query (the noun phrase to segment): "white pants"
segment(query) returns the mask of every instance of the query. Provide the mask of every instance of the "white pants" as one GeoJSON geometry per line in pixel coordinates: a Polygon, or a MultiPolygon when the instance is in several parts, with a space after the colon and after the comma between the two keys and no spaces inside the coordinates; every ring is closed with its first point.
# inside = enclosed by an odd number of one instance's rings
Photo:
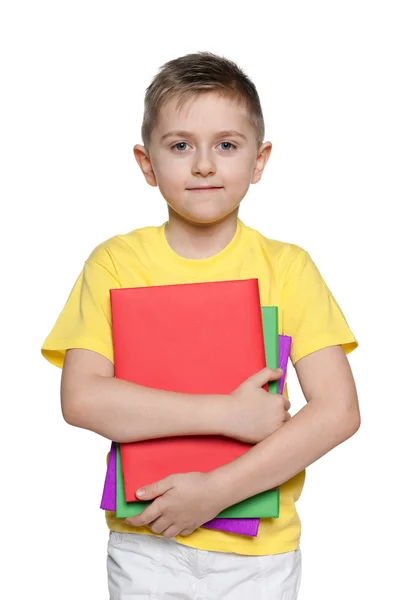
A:
{"type": "Polygon", "coordinates": [[[178,543],[172,539],[141,534],[125,534],[110,532],[107,563],[110,600],[244,600],[296,600],[300,584],[301,570],[301,556],[300,549],[282,554],[263,556],[246,556],[230,553],[211,552],[188,547],[178,543]]]}

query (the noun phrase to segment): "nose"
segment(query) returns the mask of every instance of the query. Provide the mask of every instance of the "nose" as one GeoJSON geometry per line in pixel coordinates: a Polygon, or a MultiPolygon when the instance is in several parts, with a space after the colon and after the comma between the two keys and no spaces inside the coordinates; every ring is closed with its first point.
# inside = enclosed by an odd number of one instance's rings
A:
{"type": "Polygon", "coordinates": [[[204,151],[195,153],[194,157],[194,161],[192,167],[192,175],[198,175],[207,176],[216,172],[216,167],[214,162],[208,152],[204,151]]]}

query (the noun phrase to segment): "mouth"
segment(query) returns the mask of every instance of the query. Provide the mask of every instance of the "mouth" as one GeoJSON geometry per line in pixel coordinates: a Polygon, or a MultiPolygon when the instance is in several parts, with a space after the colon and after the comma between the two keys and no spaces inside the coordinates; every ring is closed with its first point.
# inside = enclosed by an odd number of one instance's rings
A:
{"type": "Polygon", "coordinates": [[[213,186],[209,186],[207,187],[200,187],[188,188],[187,187],[188,191],[197,192],[209,192],[217,190],[222,189],[222,187],[213,186]]]}

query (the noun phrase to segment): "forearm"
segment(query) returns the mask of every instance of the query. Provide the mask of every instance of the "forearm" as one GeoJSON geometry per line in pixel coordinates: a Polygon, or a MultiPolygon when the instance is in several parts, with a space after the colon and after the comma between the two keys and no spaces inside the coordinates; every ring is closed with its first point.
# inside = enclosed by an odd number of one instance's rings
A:
{"type": "Polygon", "coordinates": [[[68,414],[63,416],[70,424],[93,431],[107,438],[122,443],[164,437],[186,435],[201,435],[224,434],[227,396],[223,396],[182,394],[147,388],[114,377],[92,376],[77,385],[74,398],[69,404],[68,414]]]}
{"type": "Polygon", "coordinates": [[[284,425],[274,433],[234,461],[210,473],[212,488],[220,497],[224,508],[264,491],[275,487],[287,481],[335,447],[353,435],[359,427],[359,415],[353,410],[327,410],[326,406],[309,403],[284,425]]]}

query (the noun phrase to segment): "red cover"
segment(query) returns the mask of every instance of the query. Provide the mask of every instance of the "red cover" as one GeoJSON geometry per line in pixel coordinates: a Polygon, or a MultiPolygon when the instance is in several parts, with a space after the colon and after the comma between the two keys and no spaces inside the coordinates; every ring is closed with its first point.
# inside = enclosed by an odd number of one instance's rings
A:
{"type": "MultiPolygon", "coordinates": [[[[194,394],[228,394],[238,387],[246,378],[265,367],[265,356],[258,279],[122,289],[110,289],[111,299],[115,376],[147,387],[194,394]]],[[[126,501],[137,501],[135,491],[143,485],[157,481],[171,474],[195,471],[209,471],[235,459],[248,450],[250,445],[222,436],[186,436],[165,438],[121,444],[121,456],[126,501]]]]}

